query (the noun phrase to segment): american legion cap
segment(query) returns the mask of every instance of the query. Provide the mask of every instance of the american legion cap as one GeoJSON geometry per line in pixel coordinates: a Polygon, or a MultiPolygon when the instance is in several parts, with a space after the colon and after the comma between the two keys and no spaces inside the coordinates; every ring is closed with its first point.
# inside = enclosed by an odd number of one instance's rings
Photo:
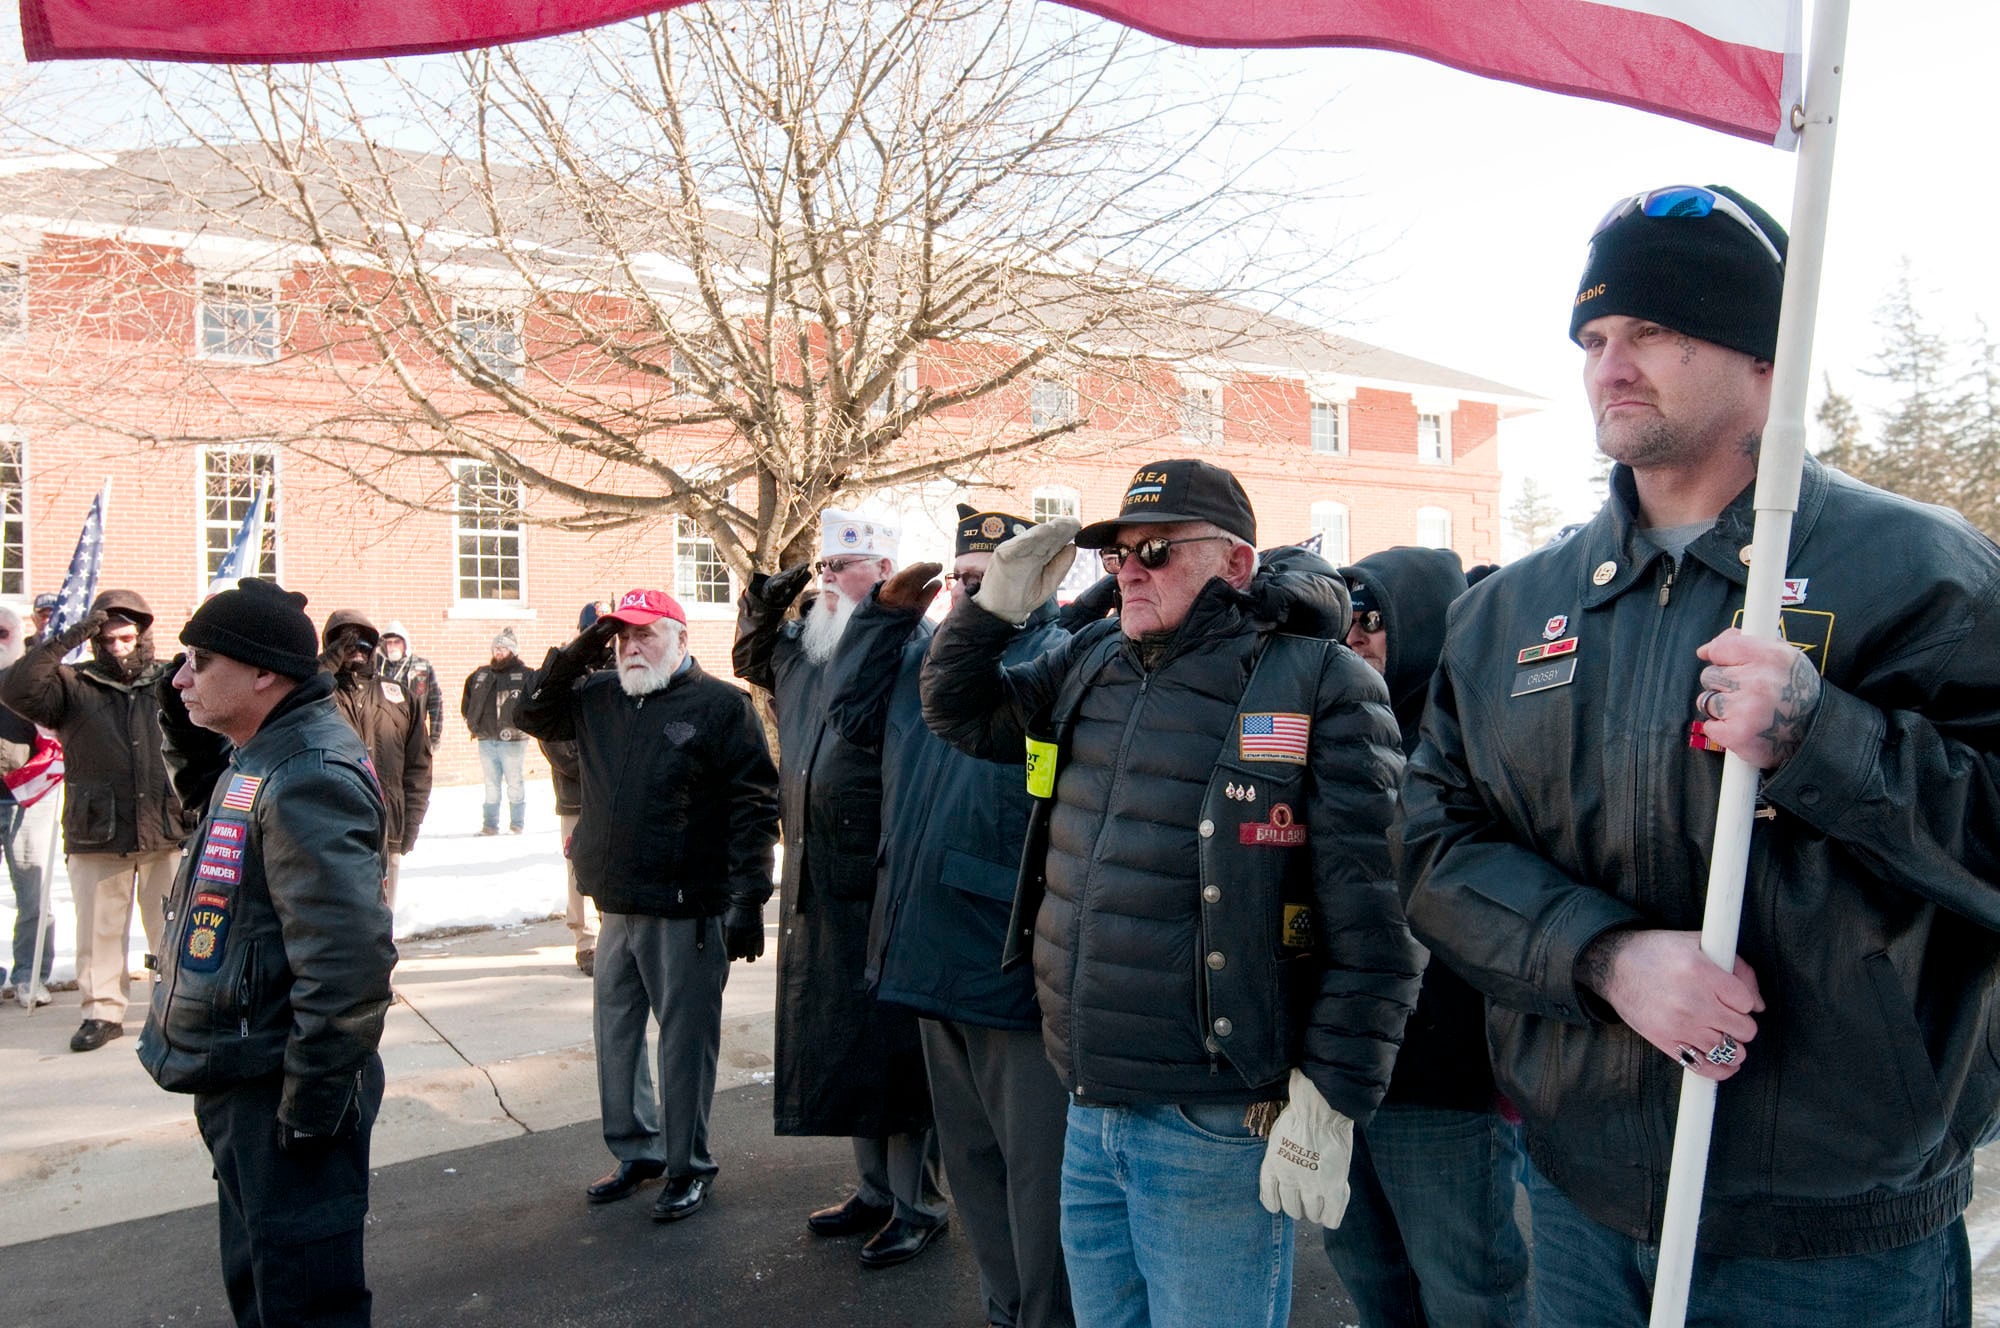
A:
{"type": "Polygon", "coordinates": [[[955,556],[992,551],[1007,539],[1033,528],[1037,523],[1026,518],[999,511],[981,511],[961,502],[957,507],[958,519],[954,551],[955,556]]]}
{"type": "Polygon", "coordinates": [[[1178,458],[1143,465],[1134,475],[1123,498],[1118,516],[1082,528],[1074,541],[1078,548],[1099,549],[1114,543],[1121,525],[1206,521],[1254,546],[1256,521],[1247,494],[1231,472],[1203,461],[1178,458]]]}

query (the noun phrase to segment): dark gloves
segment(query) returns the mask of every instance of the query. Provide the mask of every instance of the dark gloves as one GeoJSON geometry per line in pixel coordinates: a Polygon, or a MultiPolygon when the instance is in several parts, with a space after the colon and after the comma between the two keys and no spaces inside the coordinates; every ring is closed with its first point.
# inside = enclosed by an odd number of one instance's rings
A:
{"type": "Polygon", "coordinates": [[[96,609],[87,614],[84,619],[67,630],[56,639],[56,643],[64,654],[96,636],[110,620],[111,615],[102,609],[96,609]]]}
{"type": "Polygon", "coordinates": [[[169,661],[165,670],[152,685],[152,691],[162,715],[162,724],[170,726],[186,726],[191,724],[181,693],[172,683],[187,660],[187,655],[184,651],[177,654],[169,661]]]}
{"type": "Polygon", "coordinates": [[[1116,575],[1105,575],[1068,604],[1058,610],[1058,624],[1067,630],[1075,632],[1115,611],[1118,606],[1118,583],[1116,575]]]}
{"type": "Polygon", "coordinates": [[[723,916],[726,949],[729,959],[753,962],[763,954],[765,946],[764,922],[761,906],[744,903],[731,903],[723,916]]]}
{"type": "Polygon", "coordinates": [[[790,605],[812,578],[813,573],[811,563],[802,563],[773,574],[755,574],[751,579],[749,593],[770,607],[782,609],[790,605]]]}
{"type": "Polygon", "coordinates": [[[928,608],[943,586],[936,579],[942,570],[941,563],[919,562],[899,571],[881,584],[877,590],[877,601],[884,609],[921,616],[928,608]]]}

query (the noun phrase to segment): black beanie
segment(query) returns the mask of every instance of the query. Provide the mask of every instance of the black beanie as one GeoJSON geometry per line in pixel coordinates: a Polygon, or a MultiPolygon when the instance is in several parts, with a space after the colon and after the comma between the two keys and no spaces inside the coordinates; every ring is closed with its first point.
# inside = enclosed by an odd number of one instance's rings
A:
{"type": "MultiPolygon", "coordinates": [[[[1784,272],[1762,243],[1736,219],[1717,209],[1704,216],[1674,215],[1650,218],[1636,208],[1594,236],[1573,304],[1569,335],[1576,342],[1583,324],[1600,317],[1624,314],[1769,361],[1774,359],[1784,272]]],[[[1738,204],[1760,227],[1781,255],[1788,252],[1788,235],[1775,219],[1740,193],[1720,185],[1708,187],[1738,204]]]]}
{"type": "Polygon", "coordinates": [[[245,578],[236,587],[207,599],[196,611],[178,636],[182,644],[205,650],[297,680],[307,679],[319,671],[319,640],[313,624],[304,611],[307,600],[303,594],[286,591],[270,580],[245,578]]]}

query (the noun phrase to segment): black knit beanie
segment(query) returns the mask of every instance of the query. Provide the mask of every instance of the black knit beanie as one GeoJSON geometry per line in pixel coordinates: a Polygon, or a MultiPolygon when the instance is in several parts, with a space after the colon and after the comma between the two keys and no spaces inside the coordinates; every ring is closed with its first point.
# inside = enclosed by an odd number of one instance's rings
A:
{"type": "MultiPolygon", "coordinates": [[[[1622,315],[1641,319],[1766,360],[1774,360],[1784,271],[1760,242],[1738,220],[1716,209],[1703,216],[1674,215],[1651,218],[1636,208],[1594,237],[1574,300],[1569,332],[1575,342],[1584,323],[1603,316],[1622,315]]],[[[1738,204],[1756,222],[1781,255],[1788,252],[1788,235],[1775,219],[1740,193],[1720,185],[1708,187],[1738,204]]]]}
{"type": "Polygon", "coordinates": [[[297,680],[307,679],[319,671],[317,632],[304,610],[308,598],[299,592],[287,592],[270,580],[245,578],[233,589],[218,594],[202,603],[178,636],[183,644],[205,650],[297,680]]]}

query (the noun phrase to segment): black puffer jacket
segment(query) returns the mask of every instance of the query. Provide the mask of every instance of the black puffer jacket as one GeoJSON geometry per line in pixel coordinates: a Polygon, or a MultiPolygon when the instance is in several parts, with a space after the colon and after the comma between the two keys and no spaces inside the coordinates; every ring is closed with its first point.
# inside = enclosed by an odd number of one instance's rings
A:
{"type": "MultiPolygon", "coordinates": [[[[167,936],[138,1057],[155,1080],[170,1091],[212,1093],[282,1070],[285,1076],[279,1119],[302,1133],[332,1135],[353,1103],[359,1074],[376,1052],[391,995],[389,977],[396,958],[382,885],[385,865],[382,803],[359,740],[334,710],[328,674],[299,683],[219,773],[199,834],[181,866],[166,913],[167,936]]],[[[214,754],[204,746],[196,762],[206,767],[214,754]]]]}
{"type": "Polygon", "coordinates": [[[974,756],[1010,757],[1034,731],[1061,747],[1052,799],[1039,808],[1023,866],[1023,913],[1046,884],[1033,924],[1033,961],[1046,1045],[1064,1085],[1081,1102],[1257,1101],[1282,1096],[1289,1068],[1300,1065],[1338,1111],[1365,1120],[1381,1097],[1422,964],[1388,879],[1386,836],[1402,761],[1382,679],[1342,645],[1307,639],[1271,681],[1284,701],[1264,715],[1303,722],[1303,761],[1273,758],[1238,734],[1238,713],[1256,665],[1282,627],[1320,637],[1345,629],[1347,594],[1325,563],[1293,550],[1240,593],[1213,579],[1151,668],[1111,621],[1091,626],[1030,663],[1005,669],[998,656],[1015,629],[975,607],[950,617],[935,640],[923,674],[924,715],[934,730],[974,756]],[[1073,695],[1077,704],[1066,733],[1063,712],[1073,695]]]}
{"type": "Polygon", "coordinates": [[[19,715],[56,732],[64,747],[66,788],[63,817],[65,851],[70,854],[117,854],[150,853],[180,847],[196,819],[175,794],[161,750],[155,684],[168,674],[168,665],[153,663],[128,682],[110,661],[93,659],[73,668],[60,660],[72,646],[59,639],[36,645],[0,677],[0,701],[19,715]]]}
{"type": "MultiPolygon", "coordinates": [[[[1401,546],[1377,553],[1343,570],[1350,583],[1363,587],[1382,614],[1386,633],[1386,678],[1406,754],[1416,750],[1423,711],[1443,644],[1449,606],[1467,589],[1462,564],[1455,551],[1401,546]]],[[[1484,997],[1434,956],[1427,966],[1417,1007],[1408,1025],[1385,1102],[1474,1111],[1493,1106],[1494,1087],[1484,1033],[1484,997]]]]}
{"type": "Polygon", "coordinates": [[[580,818],[568,847],[579,890],[608,912],[670,917],[718,917],[732,902],[760,907],[772,894],[772,847],[777,839],[777,777],[762,730],[745,691],[707,675],[691,657],[664,689],[636,698],[625,693],[615,669],[589,673],[583,662],[556,648],[538,672],[539,685],[522,703],[517,719],[536,738],[575,742],[583,788],[580,818]]]}
{"type": "MultiPolygon", "coordinates": [[[[1791,542],[1784,633],[1824,675],[1823,698],[1796,753],[1760,785],[1769,815],[1754,820],[1739,947],[1767,1002],[1745,1067],[1720,1089],[1699,1240],[1706,1251],[1740,1257],[1828,1257],[1886,1249],[1924,1238],[1957,1218],[1971,1193],[1973,1146],[1995,1119],[2000,1083],[1994,992],[2000,987],[2000,550],[1955,516],[1864,487],[1808,458],[1791,542]]],[[[1700,928],[1723,759],[1687,745],[1703,663],[1694,653],[1740,613],[1753,514],[1747,489],[1675,564],[1636,533],[1630,473],[1618,467],[1605,508],[1580,532],[1502,569],[1459,600],[1403,798],[1401,874],[1413,924],[1434,950],[1491,997],[1488,1028],[1499,1085],[1522,1109],[1535,1165],[1599,1223],[1658,1240],[1681,1071],[1577,985],[1576,955],[1613,927],[1700,928]],[[1551,635],[1577,644],[1555,660],[1516,661],[1551,635]]]]}

